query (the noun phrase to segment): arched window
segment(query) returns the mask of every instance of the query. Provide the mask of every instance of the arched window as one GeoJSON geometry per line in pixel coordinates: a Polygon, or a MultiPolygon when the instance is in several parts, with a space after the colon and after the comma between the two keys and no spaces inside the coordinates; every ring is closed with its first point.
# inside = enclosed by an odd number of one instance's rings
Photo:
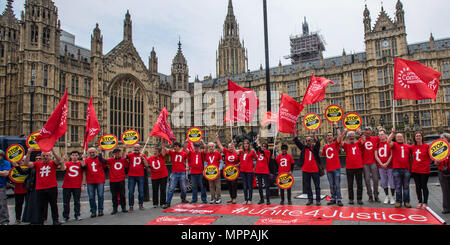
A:
{"type": "Polygon", "coordinates": [[[126,78],[119,81],[111,88],[110,107],[110,125],[112,133],[119,137],[125,131],[132,128],[140,133],[142,142],[144,135],[144,91],[138,86],[136,82],[128,78],[126,78]]]}
{"type": "Polygon", "coordinates": [[[0,57],[2,57],[3,58],[5,54],[5,52],[3,44],[0,44],[0,57]]]}
{"type": "Polygon", "coordinates": [[[37,43],[38,41],[38,35],[39,37],[38,33],[39,32],[38,30],[38,26],[36,24],[32,24],[31,27],[31,32],[30,41],[33,43],[37,43]]]}

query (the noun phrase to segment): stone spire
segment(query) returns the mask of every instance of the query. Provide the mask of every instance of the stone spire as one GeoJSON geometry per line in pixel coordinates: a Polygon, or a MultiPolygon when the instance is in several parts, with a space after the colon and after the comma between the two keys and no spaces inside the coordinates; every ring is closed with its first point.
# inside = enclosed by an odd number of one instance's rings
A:
{"type": "Polygon", "coordinates": [[[124,41],[132,41],[132,25],[131,16],[129,12],[129,10],[127,10],[127,12],[125,16],[124,25],[124,41]]]}

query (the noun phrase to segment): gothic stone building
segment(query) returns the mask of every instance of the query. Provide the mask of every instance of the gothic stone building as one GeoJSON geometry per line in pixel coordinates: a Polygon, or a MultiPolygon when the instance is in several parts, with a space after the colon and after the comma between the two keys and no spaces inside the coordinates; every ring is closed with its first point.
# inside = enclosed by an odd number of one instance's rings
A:
{"type": "MultiPolygon", "coordinates": [[[[182,52],[181,42],[173,62],[170,76],[158,72],[158,60],[155,50],[151,51],[147,67],[134,47],[132,40],[132,22],[128,11],[125,16],[122,42],[105,54],[103,48],[103,37],[98,24],[93,30],[90,50],[77,46],[74,36],[62,30],[58,16],[58,10],[51,0],[25,0],[25,8],[19,21],[13,14],[12,0],[8,0],[6,8],[0,17],[0,122],[0,135],[27,135],[31,132],[40,130],[67,88],[69,96],[68,132],[58,143],[56,148],[80,149],[85,125],[85,114],[90,95],[94,96],[95,107],[103,133],[112,133],[118,136],[127,129],[137,129],[141,135],[141,142],[145,141],[163,105],[171,113],[177,105],[172,103],[172,93],[181,90],[189,91],[193,102],[201,103],[205,109],[212,104],[204,104],[203,97],[207,92],[216,91],[227,97],[227,78],[242,86],[265,92],[265,73],[261,66],[259,70],[249,71],[247,52],[239,38],[239,29],[230,0],[223,28],[223,34],[216,54],[217,78],[208,75],[201,81],[196,77],[195,82],[202,87],[201,95],[195,96],[194,83],[188,83],[189,75],[188,63],[182,52]]],[[[363,125],[392,127],[392,102],[394,57],[418,61],[441,72],[442,76],[437,100],[412,101],[402,100],[396,101],[396,114],[397,128],[406,133],[409,139],[415,130],[421,129],[426,135],[450,131],[450,39],[434,40],[432,34],[427,42],[407,44],[405,16],[402,3],[398,0],[394,20],[382,9],[373,25],[367,6],[363,13],[365,52],[347,54],[344,50],[341,56],[326,58],[289,65],[279,65],[270,69],[271,91],[278,91],[278,96],[272,96],[272,108],[276,113],[280,93],[286,93],[300,102],[312,74],[334,80],[338,85],[327,87],[325,101],[306,107],[302,115],[311,112],[319,114],[324,121],[318,133],[323,134],[332,130],[331,125],[324,120],[324,109],[331,104],[340,104],[346,112],[356,112],[363,116],[363,125]]],[[[217,132],[225,143],[230,141],[230,126],[204,126],[205,141],[213,141],[217,132]]],[[[244,129],[256,132],[260,130],[258,123],[266,108],[264,93],[260,93],[260,111],[253,127],[246,125],[244,129]]],[[[184,141],[186,131],[190,126],[172,128],[178,141],[184,141]]],[[[191,124],[196,126],[195,115],[200,115],[205,111],[191,108],[191,124]]],[[[280,134],[279,143],[292,143],[289,135],[280,134]]],[[[242,135],[242,128],[234,127],[233,135],[242,135]]],[[[301,136],[309,134],[298,121],[301,136]]],[[[224,113],[227,106],[217,104],[224,113]]],[[[157,139],[151,139],[151,145],[157,144],[157,139]]],[[[274,136],[270,132],[264,136],[274,136]]]]}

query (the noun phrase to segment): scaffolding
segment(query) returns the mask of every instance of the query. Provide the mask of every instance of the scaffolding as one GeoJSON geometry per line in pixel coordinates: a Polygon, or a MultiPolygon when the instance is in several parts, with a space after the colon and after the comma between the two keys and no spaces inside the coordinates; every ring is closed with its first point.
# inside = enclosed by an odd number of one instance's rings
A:
{"type": "Polygon", "coordinates": [[[300,35],[290,36],[290,44],[291,48],[290,50],[291,54],[287,57],[291,59],[292,64],[298,64],[300,61],[303,62],[321,59],[323,51],[325,51],[325,42],[323,37],[317,32],[309,32],[309,27],[305,16],[305,19],[302,25],[303,33],[300,35]]]}

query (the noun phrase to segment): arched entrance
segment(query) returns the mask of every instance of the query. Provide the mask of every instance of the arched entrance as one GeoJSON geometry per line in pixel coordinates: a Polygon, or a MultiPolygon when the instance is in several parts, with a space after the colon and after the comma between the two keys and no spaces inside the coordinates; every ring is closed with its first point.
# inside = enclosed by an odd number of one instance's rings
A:
{"type": "Polygon", "coordinates": [[[131,76],[124,76],[117,79],[110,88],[110,104],[109,108],[110,112],[110,131],[119,138],[123,132],[129,129],[133,129],[139,132],[140,136],[140,141],[143,141],[142,137],[144,136],[144,89],[139,85],[139,81],[135,78],[131,76]]]}

